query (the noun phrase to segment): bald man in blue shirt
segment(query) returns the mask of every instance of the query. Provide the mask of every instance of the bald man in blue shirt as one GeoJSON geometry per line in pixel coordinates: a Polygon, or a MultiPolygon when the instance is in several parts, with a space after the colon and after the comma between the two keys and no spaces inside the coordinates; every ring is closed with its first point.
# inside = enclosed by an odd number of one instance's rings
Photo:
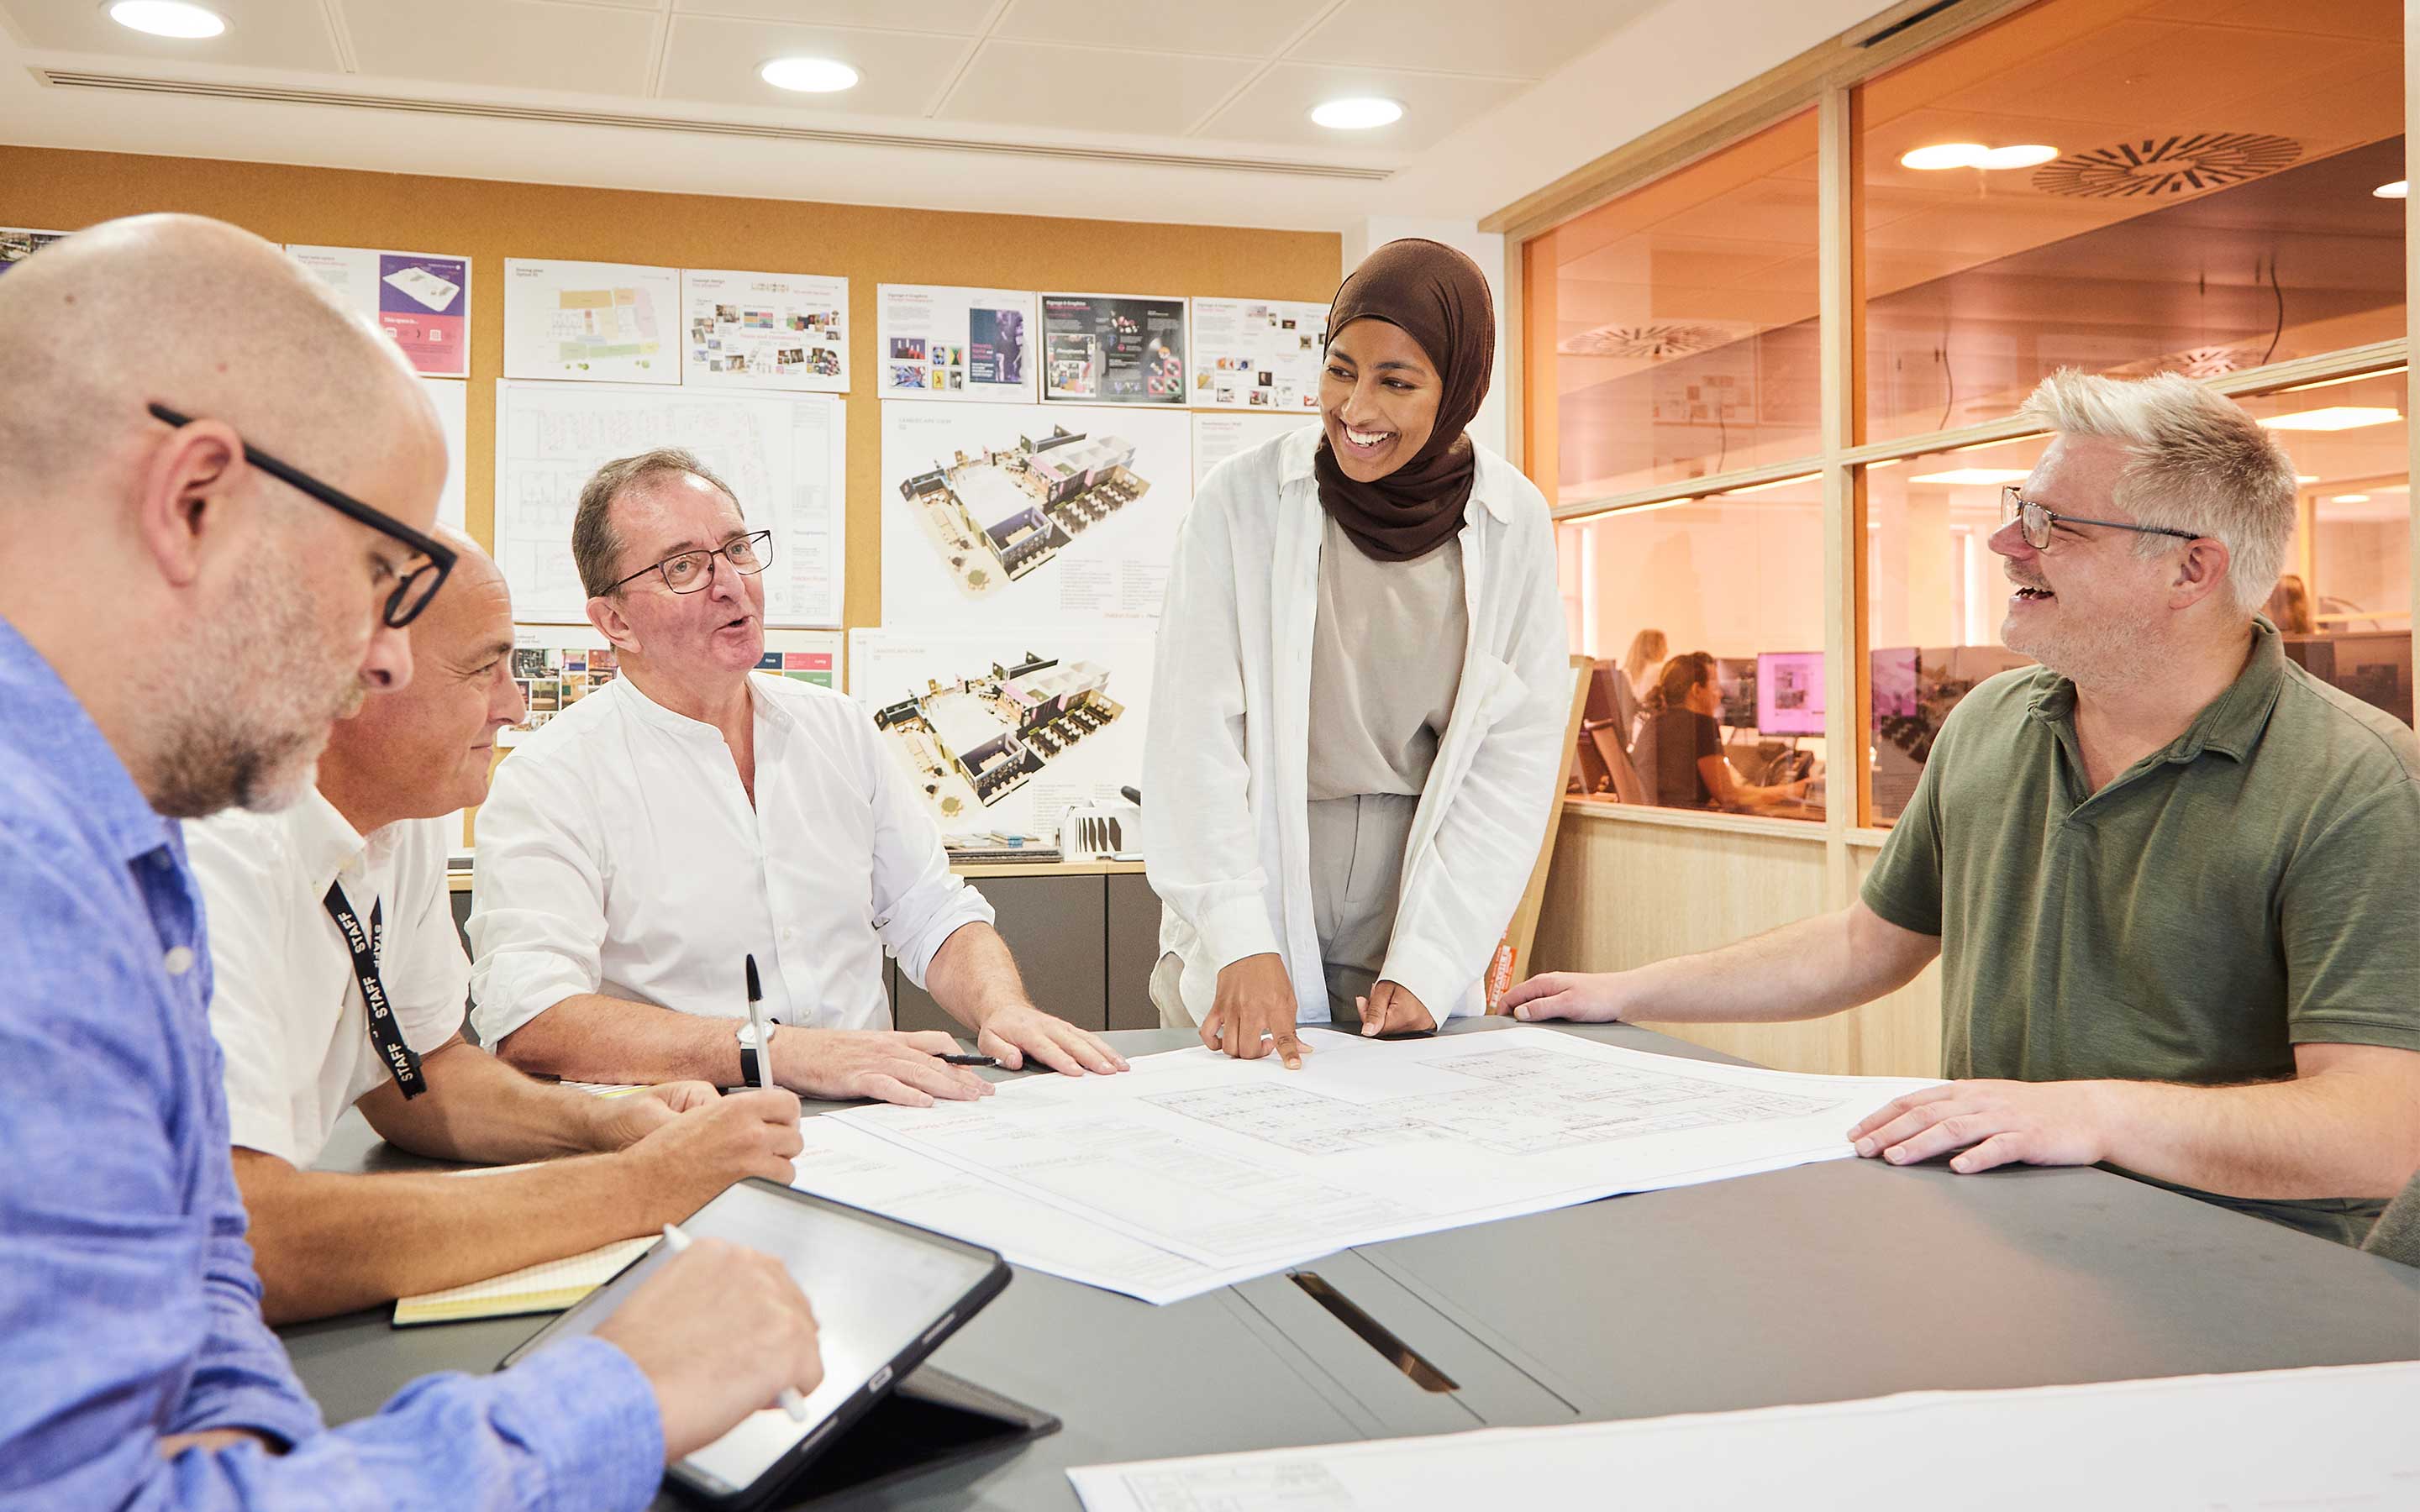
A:
{"type": "Polygon", "coordinates": [[[235,805],[273,810],[302,794],[335,717],[411,673],[403,626],[441,586],[452,553],[427,535],[446,461],[433,410],[386,344],[269,244],[214,221],[152,216],[92,228],[44,249],[0,278],[0,370],[23,377],[0,408],[0,1334],[9,1349],[0,1397],[0,1507],[641,1507],[653,1499],[664,1463],[709,1443],[786,1386],[811,1390],[821,1377],[812,1312],[777,1261],[702,1241],[648,1281],[603,1329],[492,1377],[421,1381],[369,1420],[328,1431],[265,1323],[232,1171],[220,1062],[205,1016],[211,983],[205,920],[176,822],[235,805]]]}

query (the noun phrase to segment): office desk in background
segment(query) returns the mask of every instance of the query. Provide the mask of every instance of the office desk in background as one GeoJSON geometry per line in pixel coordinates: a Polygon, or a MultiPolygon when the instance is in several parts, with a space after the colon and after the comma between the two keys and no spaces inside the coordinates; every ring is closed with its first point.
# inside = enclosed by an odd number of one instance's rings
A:
{"type": "MultiPolygon", "coordinates": [[[[2098,1170],[2023,1168],[1975,1176],[1838,1161],[1363,1247],[1306,1265],[1457,1383],[1453,1392],[1424,1391],[1281,1273],[1163,1308],[1021,1270],[1006,1292],[935,1354],[936,1365],[1062,1416],[1059,1434],[818,1507],[1076,1508],[1063,1471],[1071,1465],[1505,1426],[1613,1419],[1873,1396],[1915,1389],[2006,1387],[2420,1358],[2420,1272],[2098,1170]]],[[[334,1423],[369,1414],[411,1379],[438,1369],[487,1370],[547,1320],[534,1317],[392,1331],[385,1308],[282,1331],[302,1380],[334,1423]]],[[[346,1170],[428,1166],[386,1148],[349,1112],[322,1165],[346,1170]]],[[[1722,1058],[1647,1031],[1612,1025],[1568,1029],[1609,1043],[1702,1058],[1722,1058]]],[[[1128,1056],[1191,1043],[1183,1030],[1113,1035],[1128,1056]]],[[[1464,1021],[1448,1032],[1487,1033],[1504,1021],[1464,1021]]]]}

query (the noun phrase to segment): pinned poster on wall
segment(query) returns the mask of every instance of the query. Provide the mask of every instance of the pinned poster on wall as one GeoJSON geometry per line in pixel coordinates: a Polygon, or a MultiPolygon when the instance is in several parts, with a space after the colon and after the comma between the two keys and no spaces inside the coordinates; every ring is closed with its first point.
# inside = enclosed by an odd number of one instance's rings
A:
{"type": "Polygon", "coordinates": [[[1217,464],[1275,438],[1318,425],[1316,414],[1267,414],[1253,412],[1197,412],[1192,415],[1193,482],[1197,492],[1217,464]]]}
{"type": "Polygon", "coordinates": [[[471,259],[465,256],[326,246],[288,245],[287,253],[385,332],[423,377],[467,378],[470,364],[468,318],[471,295],[471,259]]]}
{"type": "Polygon", "coordinates": [[[1177,529],[1191,496],[1190,433],[1185,413],[1054,406],[1007,409],[894,402],[881,407],[882,605],[886,625],[939,634],[1040,625],[1100,634],[1119,622],[1146,634],[1159,614],[1177,529]]]}
{"type": "Polygon", "coordinates": [[[1181,297],[1047,293],[1042,296],[1044,398],[1054,401],[1181,406],[1187,403],[1187,301],[1181,297]]]}
{"type": "Polygon", "coordinates": [[[955,286],[886,284],[877,286],[877,394],[882,397],[957,401],[1031,403],[1034,395],[1035,297],[1030,292],[955,286]]]}
{"type": "Polygon", "coordinates": [[[505,378],[677,384],[681,377],[679,334],[680,280],[678,270],[635,265],[509,258],[505,262],[504,374],[505,378]]]}
{"type": "Polygon", "coordinates": [[[438,522],[467,531],[466,480],[467,450],[467,381],[455,379],[422,378],[422,385],[437,410],[447,451],[447,474],[437,515],[438,522]]]}
{"type": "Polygon", "coordinates": [[[63,238],[69,233],[24,228],[0,227],[0,274],[41,248],[63,238]]]}
{"type": "Polygon", "coordinates": [[[846,277],[685,269],[681,274],[683,312],[683,382],[690,385],[771,388],[838,393],[848,391],[846,328],[849,294],[846,277]]]}
{"type": "Polygon", "coordinates": [[[1317,409],[1325,350],[1324,334],[1329,306],[1312,302],[1197,298],[1192,301],[1191,403],[1198,407],[1307,413],[1317,409]]]}
{"type": "Polygon", "coordinates": [[[1070,806],[1117,801],[1122,788],[1140,784],[1144,721],[1154,661],[1154,638],[1132,627],[1122,634],[997,628],[974,635],[860,629],[851,633],[848,685],[946,839],[990,833],[1053,841],[1070,806]]]}

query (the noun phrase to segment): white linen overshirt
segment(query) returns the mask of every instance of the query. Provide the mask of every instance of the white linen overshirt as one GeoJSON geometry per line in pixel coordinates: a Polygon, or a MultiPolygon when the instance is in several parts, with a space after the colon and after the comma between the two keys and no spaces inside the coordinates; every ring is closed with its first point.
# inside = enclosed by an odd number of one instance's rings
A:
{"type": "MultiPolygon", "coordinates": [[[[1165,905],[1161,948],[1181,957],[1180,996],[1197,1022],[1211,1011],[1219,968],[1255,954],[1279,953],[1295,986],[1300,1023],[1330,1019],[1312,909],[1307,824],[1310,681],[1324,531],[1313,462],[1322,430],[1309,425],[1222,461],[1204,481],[1179,532],[1163,609],[1143,763],[1148,877],[1165,905]]],[[[1381,977],[1408,988],[1439,1018],[1482,1011],[1481,977],[1534,868],[1555,796],[1571,677],[1549,509],[1538,489],[1500,456],[1480,446],[1461,541],[1469,632],[1452,713],[1413,817],[1392,935],[1381,977]]]]}
{"type": "Polygon", "coordinates": [[[845,695],[794,679],[752,675],[756,801],[752,806],[721,733],[650,701],[624,675],[591,694],[530,735],[502,764],[475,821],[473,912],[470,921],[475,1027],[491,1047],[565,997],[595,992],[699,1015],[742,1017],[746,1012],[744,957],[755,955],[768,1016],[785,1025],[858,1029],[892,1026],[882,963],[886,949],[920,987],[939,947],[959,926],[994,918],[983,897],[950,872],[939,832],[865,713],[845,695]]]}
{"type": "Polygon", "coordinates": [[[405,820],[363,836],[315,788],[282,813],[232,810],[183,825],[191,864],[204,897],[214,983],[209,1021],[223,1056],[231,1142],[306,1168],[317,1160],[343,1111],[391,1075],[370,1041],[365,1002],[343,935],[322,903],[334,881],[366,932],[374,905],[380,915],[378,965],[392,1012],[407,1044],[425,1057],[447,1041],[462,1026],[469,968],[452,916],[446,869],[450,818],[405,820]]]}

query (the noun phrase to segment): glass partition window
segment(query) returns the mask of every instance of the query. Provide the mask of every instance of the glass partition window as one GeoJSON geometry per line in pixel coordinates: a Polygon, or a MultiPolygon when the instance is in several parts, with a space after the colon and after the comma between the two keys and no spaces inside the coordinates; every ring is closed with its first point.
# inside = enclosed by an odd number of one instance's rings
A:
{"type": "Polygon", "coordinates": [[[1827,795],[1823,644],[1822,486],[1812,475],[1754,488],[1612,513],[1578,525],[1580,644],[1600,657],[1574,771],[1579,789],[1597,801],[1821,820],[1827,795]]]}
{"type": "Polygon", "coordinates": [[[1528,337],[1530,356],[1529,441],[1542,483],[1551,455],[1555,497],[1565,504],[1811,455],[1819,449],[1816,118],[1810,110],[1527,242],[1528,337]]]}
{"type": "Polygon", "coordinates": [[[2120,375],[2173,370],[2206,378],[2404,335],[2403,202],[2377,193],[2404,181],[2401,15],[2385,4],[2288,4],[2282,0],[2048,0],[1860,86],[1868,440],[1885,440],[2003,419],[2042,377],[2062,365],[2120,375]]]}

